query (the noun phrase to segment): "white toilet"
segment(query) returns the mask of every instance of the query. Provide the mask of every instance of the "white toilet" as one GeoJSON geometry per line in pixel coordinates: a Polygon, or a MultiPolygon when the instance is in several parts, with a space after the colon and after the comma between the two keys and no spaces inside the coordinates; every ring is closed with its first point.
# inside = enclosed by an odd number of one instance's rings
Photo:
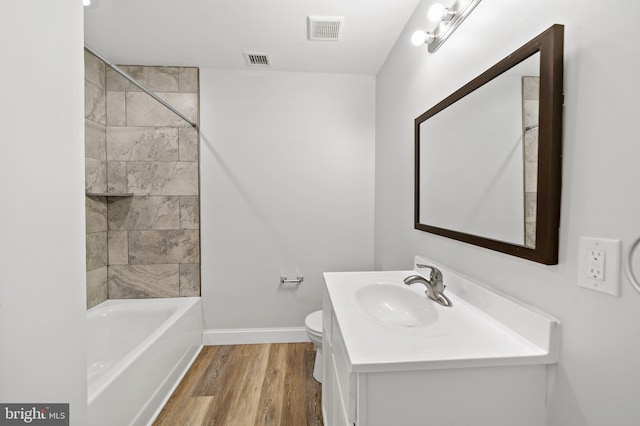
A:
{"type": "Polygon", "coordinates": [[[314,379],[322,384],[322,376],[323,372],[322,363],[322,310],[310,313],[305,319],[305,324],[308,337],[314,345],[316,349],[316,354],[313,375],[314,379]]]}

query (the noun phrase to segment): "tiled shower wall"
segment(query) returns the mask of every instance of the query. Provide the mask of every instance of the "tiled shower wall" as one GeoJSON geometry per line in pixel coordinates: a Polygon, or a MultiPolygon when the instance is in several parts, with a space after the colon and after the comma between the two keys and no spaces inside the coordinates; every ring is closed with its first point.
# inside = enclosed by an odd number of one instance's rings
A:
{"type": "MultiPolygon", "coordinates": [[[[107,189],[106,136],[106,114],[105,65],[93,55],[85,52],[85,188],[88,193],[104,193],[107,189]]],[[[85,200],[86,212],[86,258],[87,280],[87,308],[94,306],[107,299],[108,256],[107,241],[107,209],[106,198],[100,197],[86,196],[85,200]]]]}
{"type": "Polygon", "coordinates": [[[530,247],[535,247],[536,229],[537,191],[538,150],[539,98],[539,77],[535,76],[522,76],[523,119],[524,133],[524,166],[525,174],[524,178],[525,194],[525,246],[530,247]]]}
{"type": "MultiPolygon", "coordinates": [[[[104,130],[106,193],[134,193],[131,197],[96,198],[105,206],[106,246],[108,267],[104,285],[93,284],[110,298],[132,298],[198,296],[200,292],[200,263],[198,133],[195,129],[107,67],[104,76],[106,114],[104,130]]],[[[122,66],[124,70],[194,121],[198,122],[198,72],[197,68],[122,66]]],[[[88,296],[88,306],[95,304],[88,296]]],[[[94,298],[98,304],[102,298],[94,298]]]]}

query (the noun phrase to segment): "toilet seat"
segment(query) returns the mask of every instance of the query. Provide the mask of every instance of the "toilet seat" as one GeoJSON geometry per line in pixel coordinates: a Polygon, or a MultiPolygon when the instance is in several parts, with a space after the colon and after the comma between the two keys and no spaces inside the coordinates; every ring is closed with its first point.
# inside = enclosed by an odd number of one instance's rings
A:
{"type": "Polygon", "coordinates": [[[305,325],[308,331],[314,334],[321,336],[322,334],[322,310],[316,311],[308,315],[305,319],[305,325]]]}
{"type": "Polygon", "coordinates": [[[308,337],[311,339],[312,342],[318,341],[316,342],[321,342],[323,337],[322,333],[317,333],[308,329],[306,329],[308,337]]]}

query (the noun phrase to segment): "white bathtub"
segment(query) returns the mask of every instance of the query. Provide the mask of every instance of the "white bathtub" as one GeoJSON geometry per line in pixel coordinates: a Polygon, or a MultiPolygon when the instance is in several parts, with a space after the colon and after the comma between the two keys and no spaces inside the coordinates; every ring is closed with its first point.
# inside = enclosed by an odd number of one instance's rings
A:
{"type": "Polygon", "coordinates": [[[88,328],[88,410],[89,426],[103,426],[147,425],[152,422],[202,347],[202,314],[200,297],[183,298],[118,300],[109,300],[87,310],[88,328]]]}

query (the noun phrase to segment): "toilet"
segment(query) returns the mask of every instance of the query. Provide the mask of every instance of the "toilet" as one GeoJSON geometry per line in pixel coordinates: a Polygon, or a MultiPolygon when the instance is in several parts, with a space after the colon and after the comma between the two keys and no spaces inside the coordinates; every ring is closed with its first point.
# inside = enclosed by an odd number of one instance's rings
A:
{"type": "Polygon", "coordinates": [[[306,331],[309,338],[316,348],[316,354],[313,375],[314,379],[322,384],[322,373],[323,375],[322,358],[322,310],[313,312],[306,317],[305,320],[306,331]]]}

